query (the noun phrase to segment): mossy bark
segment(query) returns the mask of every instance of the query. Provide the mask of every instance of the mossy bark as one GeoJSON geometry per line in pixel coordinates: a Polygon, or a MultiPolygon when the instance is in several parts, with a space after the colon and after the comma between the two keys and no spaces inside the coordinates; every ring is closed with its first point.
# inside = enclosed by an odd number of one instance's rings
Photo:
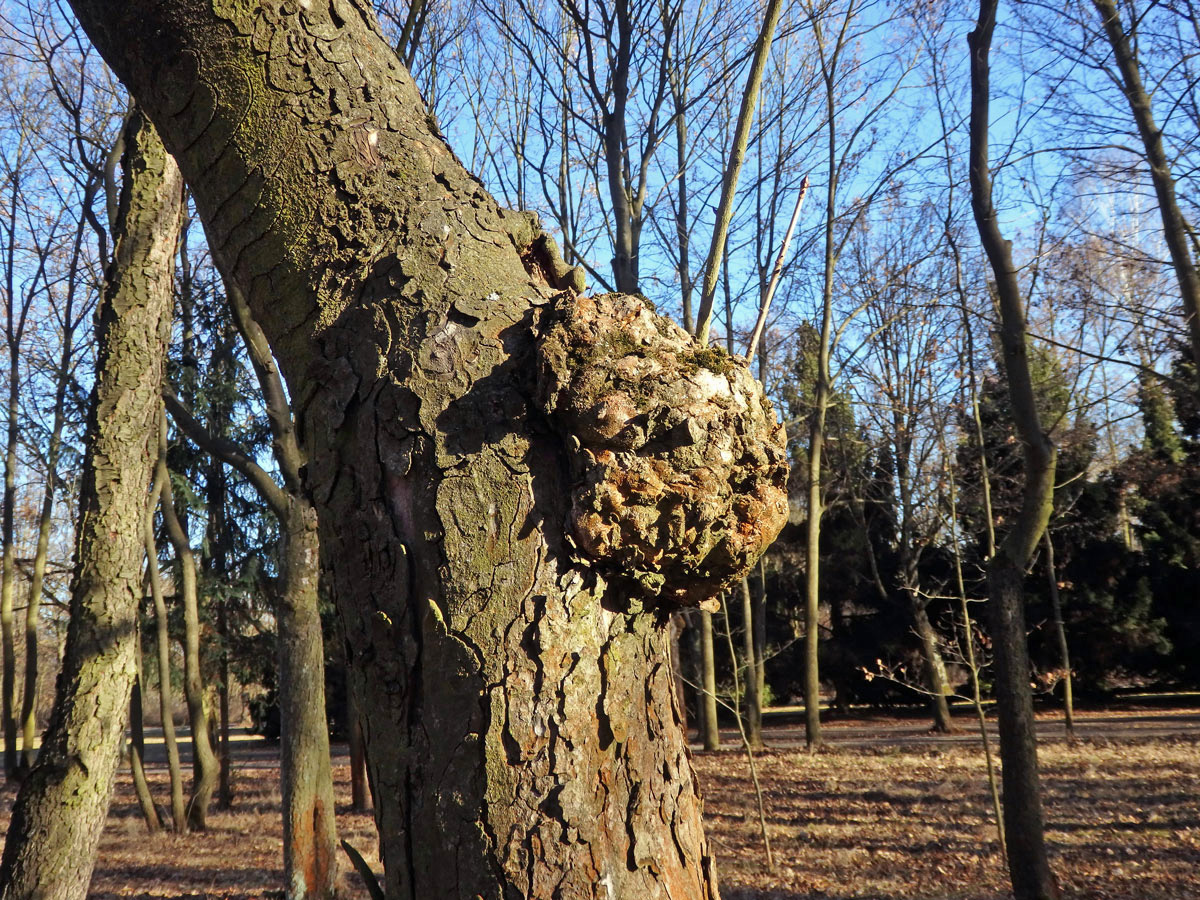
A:
{"type": "MultiPolygon", "coordinates": [[[[187,177],[224,275],[243,290],[288,379],[306,462],[305,485],[319,512],[321,550],[346,635],[353,689],[361,708],[389,897],[715,898],[715,874],[700,823],[700,800],[675,712],[666,633],[648,595],[631,607],[591,553],[624,548],[626,519],[601,521],[612,509],[586,510],[579,504],[642,488],[609,478],[607,463],[630,451],[581,444],[548,398],[541,332],[574,303],[529,218],[500,209],[445,145],[364,2],[307,0],[280,6],[225,0],[111,3],[76,0],[80,21],[125,83],[147,104],[187,177]],[[589,526],[568,536],[568,522],[589,526]]],[[[658,498],[645,506],[667,542],[690,540],[686,477],[673,478],[675,443],[658,457],[656,446],[638,445],[638,459],[656,459],[682,513],[671,520],[658,498]]],[[[765,536],[741,536],[737,502],[757,496],[753,477],[733,491],[720,552],[748,554],[765,536]]],[[[719,373],[689,375],[676,366],[676,385],[694,375],[749,415],[760,401],[719,373]]],[[[737,440],[783,448],[764,412],[737,440]]],[[[663,437],[648,421],[644,440],[711,442],[687,431],[663,437]]],[[[639,586],[654,584],[652,552],[639,561],[639,586]]],[[[683,584],[662,583],[662,596],[693,598],[683,584]]]]}
{"type": "Polygon", "coordinates": [[[74,900],[85,896],[118,762],[134,677],[138,603],[141,593],[143,550],[142,526],[151,471],[156,455],[155,437],[171,303],[172,265],[182,188],[181,177],[148,123],[136,113],[128,126],[116,246],[97,320],[97,372],[90,410],[67,644],[55,705],[39,757],[18,795],[0,867],[0,897],[74,900]]]}

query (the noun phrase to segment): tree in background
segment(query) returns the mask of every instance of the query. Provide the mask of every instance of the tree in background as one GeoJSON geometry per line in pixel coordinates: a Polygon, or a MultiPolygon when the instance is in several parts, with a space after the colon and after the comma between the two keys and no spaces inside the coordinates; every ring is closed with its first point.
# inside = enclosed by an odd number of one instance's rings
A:
{"type": "Polygon", "coordinates": [[[0,865],[0,898],[84,898],[108,804],[126,722],[132,685],[143,557],[142,525],[153,459],[166,341],[169,330],[173,256],[182,190],[180,175],[146,118],[134,113],[126,130],[125,176],[115,231],[114,258],[99,313],[97,370],[81,499],[80,536],[67,647],[55,707],[42,749],[17,798],[0,865]]]}
{"type": "Polygon", "coordinates": [[[1055,473],[1055,447],[1039,419],[1028,362],[1024,306],[1009,243],[1003,238],[992,198],[992,183],[988,152],[990,84],[989,52],[996,21],[997,0],[981,0],[976,27],[968,36],[971,64],[970,174],[972,207],[983,246],[995,277],[995,290],[1001,318],[999,336],[1015,425],[1025,453],[1021,509],[988,565],[989,596],[1000,728],[1005,828],[1010,875],[1016,900],[1057,900],[1059,893],[1046,853],[1026,637],[1022,583],[1024,570],[1042,536],[1052,510],[1055,473]]]}

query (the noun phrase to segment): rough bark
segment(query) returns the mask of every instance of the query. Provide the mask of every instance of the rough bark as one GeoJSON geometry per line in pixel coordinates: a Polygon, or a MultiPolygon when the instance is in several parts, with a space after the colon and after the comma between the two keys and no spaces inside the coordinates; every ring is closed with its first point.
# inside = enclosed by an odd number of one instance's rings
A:
{"type": "Polygon", "coordinates": [[[1016,900],[1058,900],[1059,890],[1051,871],[1045,842],[1025,618],[1023,587],[1025,569],[1052,514],[1056,448],[1040,424],[1028,362],[1023,302],[1009,243],[1002,236],[993,204],[988,156],[989,56],[998,0],[981,0],[976,28],[968,36],[971,75],[970,174],[972,207],[980,237],[994,275],[1001,320],[999,336],[1015,426],[1023,446],[1025,467],[1021,510],[988,565],[989,609],[991,617],[1004,794],[1004,813],[1010,877],[1016,900]]]}
{"type": "Polygon", "coordinates": [[[699,819],[699,799],[672,706],[666,639],[655,608],[693,597],[677,574],[707,535],[721,533],[702,563],[709,583],[731,584],[786,517],[779,432],[746,371],[688,344],[638,357],[645,324],[671,330],[627,297],[593,305],[596,313],[629,320],[606,350],[586,341],[589,310],[558,287],[560,266],[530,219],[501,211],[432,129],[411,80],[385,44],[365,3],[317,0],[282,7],[208,0],[114,3],[76,0],[82,23],[123,81],[148,103],[189,181],[224,275],[243,289],[288,378],[307,460],[305,483],[318,508],[322,549],[345,630],[353,684],[362,708],[388,897],[711,897],[717,890],[699,819]],[[573,366],[600,375],[605,362],[642,372],[642,391],[615,388],[590,411],[577,406],[589,387],[568,377],[573,366]],[[707,507],[713,487],[702,482],[710,450],[745,465],[725,513],[707,507]],[[627,544],[639,497],[666,560],[627,544]],[[685,406],[664,417],[653,402],[662,379],[685,406]],[[607,580],[634,558],[637,595],[607,580]],[[732,431],[714,412],[744,413],[738,443],[719,448],[732,431]],[[741,515],[766,504],[758,524],[741,515]],[[691,449],[701,469],[683,473],[691,449]],[[752,450],[770,455],[756,473],[752,450]]]}
{"type": "Polygon", "coordinates": [[[98,315],[98,360],[90,414],[67,645],[55,706],[39,757],[18,795],[0,866],[0,897],[72,900],[84,898],[117,767],[135,669],[134,651],[143,554],[141,527],[155,451],[153,441],[170,315],[172,270],[181,188],[180,176],[146,121],[137,114],[130,119],[114,259],[98,315]]]}

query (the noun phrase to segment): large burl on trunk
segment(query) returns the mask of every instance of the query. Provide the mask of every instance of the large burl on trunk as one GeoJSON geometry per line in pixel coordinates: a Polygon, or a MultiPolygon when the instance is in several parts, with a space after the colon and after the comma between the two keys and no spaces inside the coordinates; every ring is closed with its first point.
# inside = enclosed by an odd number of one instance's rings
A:
{"type": "Polygon", "coordinates": [[[679,604],[700,604],[740,576],[785,520],[783,435],[744,366],[690,341],[634,297],[579,298],[577,275],[564,268],[533,218],[501,209],[451,153],[364,3],[339,0],[257,3],[234,0],[75,0],[74,5],[98,47],[153,117],[190,183],[219,265],[246,295],[287,375],[307,460],[305,483],[319,514],[322,557],[344,626],[354,691],[360,703],[390,898],[715,898],[716,884],[700,821],[700,802],[674,706],[664,613],[679,604]]]}

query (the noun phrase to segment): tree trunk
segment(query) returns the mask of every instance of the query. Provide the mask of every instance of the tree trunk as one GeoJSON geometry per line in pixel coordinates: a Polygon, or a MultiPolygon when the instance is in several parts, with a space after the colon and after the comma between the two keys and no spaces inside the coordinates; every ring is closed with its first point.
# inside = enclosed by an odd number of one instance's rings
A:
{"type": "Polygon", "coordinates": [[[700,612],[700,624],[701,670],[702,690],[700,700],[700,722],[702,747],[706,750],[719,750],[721,744],[716,693],[715,656],[713,614],[706,610],[700,612]]]}
{"type": "Polygon", "coordinates": [[[144,752],[145,748],[142,691],[143,675],[140,624],[135,644],[135,675],[130,698],[130,733],[129,752],[131,772],[136,794],[148,831],[156,833],[162,826],[144,770],[144,752]]]}
{"type": "MultiPolygon", "coordinates": [[[[169,621],[163,590],[153,526],[154,512],[162,498],[162,486],[169,477],[164,454],[158,453],[148,512],[143,524],[143,535],[155,618],[156,638],[155,644],[158,672],[159,708],[170,781],[172,823],[175,833],[185,832],[187,824],[181,767],[174,721],[174,706],[171,676],[169,621]]],[[[160,414],[158,424],[158,448],[165,443],[166,418],[160,414]]]]}
{"type": "Polygon", "coordinates": [[[915,628],[921,643],[934,723],[934,730],[941,733],[950,733],[954,730],[948,704],[950,690],[944,661],[939,646],[938,634],[931,623],[924,603],[910,590],[905,590],[909,597],[915,628]]]}
{"type": "Polygon", "coordinates": [[[1061,675],[1064,693],[1064,723],[1068,738],[1074,738],[1074,720],[1072,670],[1058,583],[1053,541],[1049,529],[1044,532],[1043,541],[1046,552],[1046,559],[1052,614],[1059,653],[1061,675]]]}
{"type": "Polygon", "coordinates": [[[6,900],[45,898],[80,900],[85,896],[118,762],[135,668],[134,652],[143,552],[141,525],[155,452],[153,439],[170,318],[172,269],[181,194],[180,174],[141,115],[133,115],[127,128],[125,169],[115,253],[97,320],[97,369],[89,423],[67,646],[55,704],[40,756],[18,795],[0,866],[0,896],[6,900]]]}
{"type": "Polygon", "coordinates": [[[527,217],[502,212],[432,130],[414,86],[380,35],[367,7],[347,0],[315,0],[300,9],[191,0],[75,1],[82,23],[126,85],[148,101],[188,179],[223,274],[244,291],[287,376],[306,455],[305,485],[317,505],[322,552],[346,635],[354,690],[362,708],[388,897],[714,897],[713,865],[700,827],[699,797],[675,716],[661,609],[707,601],[740,578],[787,518],[781,431],[747,370],[693,343],[634,297],[578,298],[558,287],[559,261],[527,217]],[[652,376],[614,365],[613,348],[640,345],[663,367],[652,376]],[[690,377],[712,386],[729,406],[720,412],[686,395],[690,377]],[[655,504],[627,508],[619,498],[635,479],[655,504]],[[669,438],[651,448],[660,425],[638,418],[662,407],[669,438]]]}
{"type": "MultiPolygon", "coordinates": [[[[0,678],[0,714],[4,743],[4,770],[6,777],[12,777],[18,766],[17,722],[15,713],[16,695],[16,673],[14,619],[14,599],[16,566],[14,524],[18,433],[19,362],[17,348],[10,339],[10,365],[7,409],[4,490],[0,508],[0,538],[3,548],[3,567],[0,576],[0,655],[2,659],[2,674],[0,678]]],[[[10,291],[7,304],[11,307],[14,300],[10,291]]]]}
{"type": "MultiPolygon", "coordinates": [[[[188,537],[177,513],[170,481],[168,476],[161,484],[160,506],[168,535],[176,554],[180,572],[180,592],[184,623],[184,689],[189,718],[193,760],[193,784],[187,807],[188,827],[202,831],[206,826],[208,809],[218,782],[218,761],[211,744],[208,712],[205,707],[203,678],[200,669],[200,628],[196,565],[188,537]]],[[[164,433],[160,435],[159,454],[165,467],[166,441],[164,433]]]]}
{"type": "Polygon", "coordinates": [[[278,662],[281,717],[281,777],[285,847],[285,875],[288,900],[332,897],[336,878],[336,834],[326,712],[324,650],[318,600],[319,551],[315,512],[301,490],[302,456],[286,394],[266,340],[238,288],[230,286],[228,297],[234,320],[243,337],[262,392],[272,436],[272,447],[284,485],[282,489],[254,460],[222,436],[210,434],[168,391],[165,400],[171,415],[182,430],[214,459],[234,466],[247,478],[279,520],[283,537],[282,594],[278,606],[278,662]]]}
{"type": "Polygon", "coordinates": [[[1142,142],[1156,195],[1163,228],[1163,235],[1177,279],[1193,360],[1200,379],[1200,277],[1188,245],[1187,227],[1178,203],[1170,163],[1163,145],[1162,132],[1154,118],[1151,98],[1142,81],[1135,46],[1124,29],[1115,0],[1091,0],[1100,17],[1120,75],[1120,87],[1128,103],[1142,142]]]}
{"type": "Polygon", "coordinates": [[[761,730],[761,714],[766,693],[765,668],[766,633],[766,602],[767,598],[765,556],[759,559],[760,592],[753,599],[752,610],[754,629],[755,667],[755,676],[759,701],[761,730]]]}
{"type": "Polygon", "coordinates": [[[281,729],[281,778],[284,794],[284,853],[288,900],[332,900],[336,879],[336,827],[328,729],[325,712],[324,655],[318,600],[318,536],[315,510],[297,499],[284,523],[285,583],[279,606],[279,678],[281,729]]]}
{"type": "Polygon", "coordinates": [[[807,477],[808,514],[806,526],[806,535],[804,679],[806,742],[809,749],[816,749],[822,745],[820,709],[819,644],[820,564],[820,529],[823,510],[820,474],[828,391],[827,383],[822,374],[827,368],[827,345],[823,336],[820,357],[816,390],[816,408],[810,430],[809,453],[807,477]]]}
{"type": "Polygon", "coordinates": [[[359,812],[367,811],[370,807],[366,768],[365,744],[359,710],[353,699],[353,692],[347,683],[347,703],[349,707],[349,746],[352,810],[359,812]]]}
{"type": "Polygon", "coordinates": [[[1052,513],[1055,466],[1055,446],[1041,427],[1028,362],[1023,303],[1009,244],[1001,235],[994,206],[988,156],[989,56],[998,0],[981,0],[976,28],[968,37],[971,73],[970,172],[972,208],[983,246],[993,270],[1001,319],[1000,343],[1015,427],[1023,445],[1025,466],[1021,510],[988,564],[989,602],[993,639],[1009,871],[1016,900],[1057,900],[1059,894],[1045,845],[1023,595],[1023,574],[1052,513]]]}
{"type": "MultiPolygon", "coordinates": [[[[758,677],[758,664],[754,638],[755,626],[752,597],[748,578],[743,578],[740,586],[744,629],[743,638],[743,654],[746,666],[745,681],[745,703],[746,737],[752,749],[762,749],[762,714],[760,688],[758,677]]],[[[734,659],[732,664],[737,665],[738,660],[734,659]]]]}

